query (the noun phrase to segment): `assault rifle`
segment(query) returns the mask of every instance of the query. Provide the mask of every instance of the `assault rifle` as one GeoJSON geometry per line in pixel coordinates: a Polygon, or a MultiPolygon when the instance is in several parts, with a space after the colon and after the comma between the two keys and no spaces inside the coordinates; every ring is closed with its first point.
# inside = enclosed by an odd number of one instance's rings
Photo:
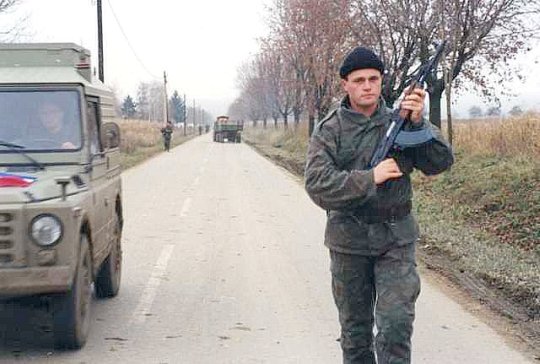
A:
{"type": "MultiPolygon", "coordinates": [[[[399,150],[420,145],[426,143],[434,138],[432,130],[428,128],[412,131],[406,131],[402,130],[404,126],[409,121],[411,110],[402,110],[398,108],[393,113],[391,123],[383,138],[377,147],[373,155],[370,164],[370,168],[374,167],[387,158],[389,154],[394,150],[399,150]]],[[[438,46],[434,54],[427,64],[422,67],[411,83],[404,96],[410,95],[416,87],[422,87],[428,75],[436,68],[445,46],[446,41],[442,41],[438,46]]]]}

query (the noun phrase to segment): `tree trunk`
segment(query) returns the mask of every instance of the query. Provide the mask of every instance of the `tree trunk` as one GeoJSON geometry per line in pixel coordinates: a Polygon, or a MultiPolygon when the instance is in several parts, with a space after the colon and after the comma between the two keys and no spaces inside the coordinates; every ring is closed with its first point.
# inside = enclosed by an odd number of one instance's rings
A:
{"type": "Polygon", "coordinates": [[[298,127],[298,125],[300,121],[300,117],[301,113],[297,110],[294,110],[293,114],[294,116],[293,115],[294,121],[294,122],[298,127]]]}
{"type": "Polygon", "coordinates": [[[451,104],[451,94],[452,86],[451,81],[449,78],[449,73],[445,66],[444,71],[444,78],[446,81],[445,94],[446,98],[447,112],[447,126],[448,142],[449,142],[451,146],[453,142],[453,131],[451,104]]]}
{"type": "Polygon", "coordinates": [[[314,130],[315,122],[315,116],[311,113],[309,113],[308,118],[308,134],[311,138],[311,136],[314,130]]]}
{"type": "Polygon", "coordinates": [[[447,127],[448,141],[452,146],[453,142],[453,126],[452,122],[451,105],[451,97],[449,92],[448,91],[447,98],[447,105],[448,103],[447,110],[447,127]]]}

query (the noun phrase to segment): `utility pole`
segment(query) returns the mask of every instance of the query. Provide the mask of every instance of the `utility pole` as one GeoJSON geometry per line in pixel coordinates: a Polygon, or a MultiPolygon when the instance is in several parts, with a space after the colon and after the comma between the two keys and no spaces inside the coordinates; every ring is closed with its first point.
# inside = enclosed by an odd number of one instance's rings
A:
{"type": "Polygon", "coordinates": [[[104,81],[104,71],[103,48],[103,42],[102,19],[102,0],[97,0],[97,9],[98,31],[98,60],[99,76],[99,80],[104,81]]]}
{"type": "Polygon", "coordinates": [[[184,92],[183,99],[183,115],[184,127],[184,131],[183,129],[184,136],[186,136],[187,122],[187,108],[186,99],[186,95],[184,92]]]}
{"type": "Polygon", "coordinates": [[[168,119],[169,121],[168,104],[167,85],[167,76],[165,71],[163,72],[164,82],[164,123],[167,123],[168,119]]]}
{"type": "Polygon", "coordinates": [[[196,101],[197,100],[193,99],[193,126],[195,129],[196,119],[196,101]]]}

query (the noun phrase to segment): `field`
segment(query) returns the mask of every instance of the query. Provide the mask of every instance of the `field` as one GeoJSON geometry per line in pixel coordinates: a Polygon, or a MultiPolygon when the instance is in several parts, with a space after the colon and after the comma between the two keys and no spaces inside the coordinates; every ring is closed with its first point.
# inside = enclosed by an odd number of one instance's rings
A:
{"type": "MultiPolygon", "coordinates": [[[[434,178],[428,178],[416,173],[413,177],[415,192],[415,209],[422,231],[419,254],[424,265],[450,278],[470,294],[521,326],[526,337],[538,343],[540,338],[540,161],[540,116],[531,114],[516,118],[500,120],[461,121],[454,124],[454,147],[456,162],[451,171],[434,178]]],[[[244,139],[262,153],[298,175],[302,175],[308,142],[306,124],[300,124],[298,128],[280,129],[247,128],[244,139]]]]}

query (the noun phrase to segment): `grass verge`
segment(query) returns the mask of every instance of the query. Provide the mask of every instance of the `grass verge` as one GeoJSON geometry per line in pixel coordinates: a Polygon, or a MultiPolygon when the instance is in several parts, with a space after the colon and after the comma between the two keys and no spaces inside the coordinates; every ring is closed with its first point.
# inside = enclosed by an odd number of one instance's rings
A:
{"type": "MultiPolygon", "coordinates": [[[[121,131],[121,145],[120,150],[122,158],[121,162],[123,170],[130,168],[163,151],[163,142],[160,130],[162,124],[136,120],[118,120],[121,131]]],[[[194,134],[184,136],[181,129],[175,129],[171,142],[171,149],[181,144],[194,137],[194,134]]]]}

